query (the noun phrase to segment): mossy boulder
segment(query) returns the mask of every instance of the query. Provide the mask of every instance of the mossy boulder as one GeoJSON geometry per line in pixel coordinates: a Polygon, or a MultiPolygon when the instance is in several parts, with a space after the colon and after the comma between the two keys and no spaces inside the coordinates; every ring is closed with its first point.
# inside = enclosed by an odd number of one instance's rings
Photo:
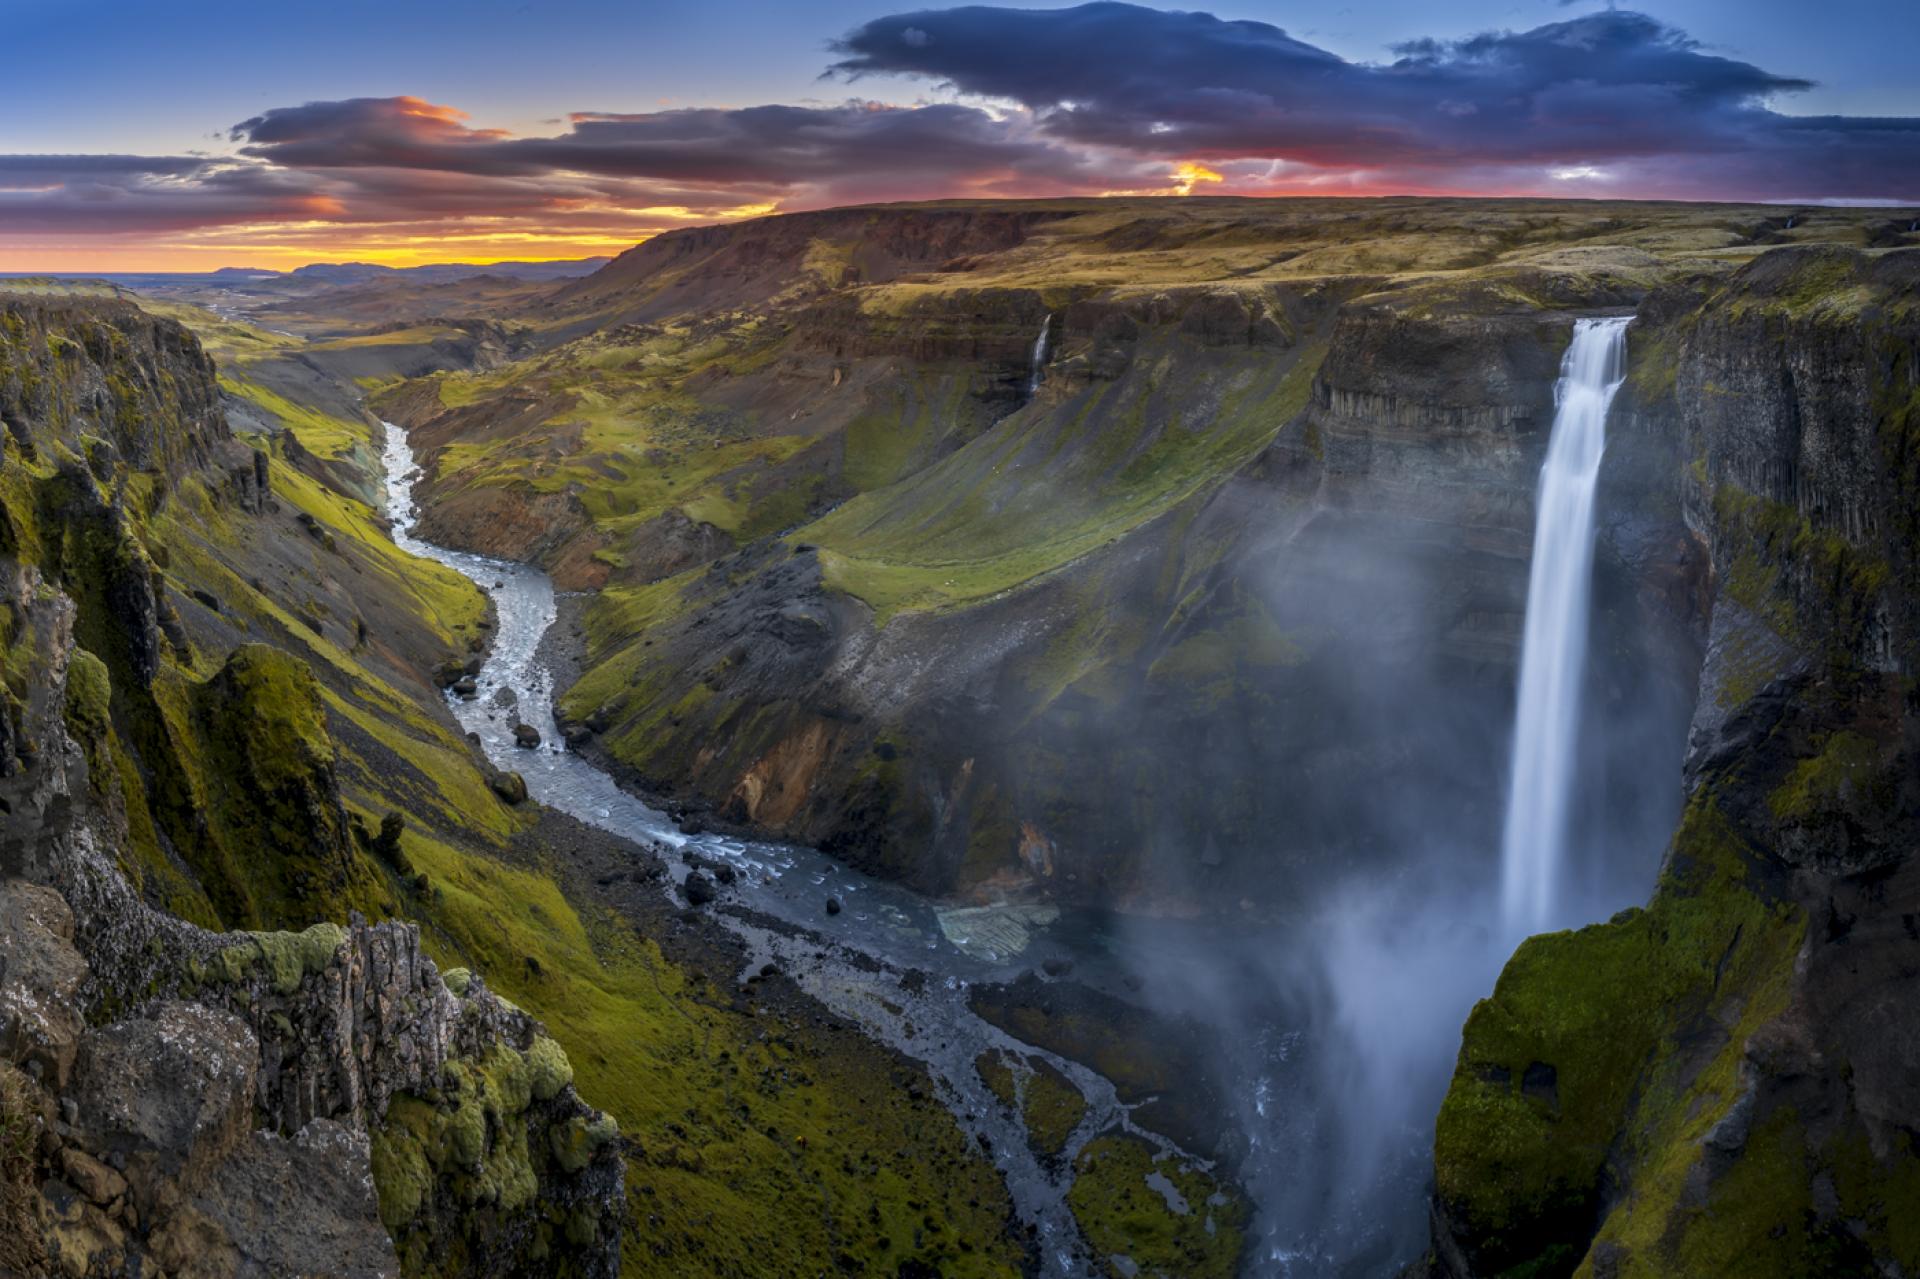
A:
{"type": "Polygon", "coordinates": [[[550,1100],[573,1082],[573,1068],[563,1048],[554,1040],[544,1035],[535,1037],[526,1054],[531,1096],[540,1101],[550,1100]]]}

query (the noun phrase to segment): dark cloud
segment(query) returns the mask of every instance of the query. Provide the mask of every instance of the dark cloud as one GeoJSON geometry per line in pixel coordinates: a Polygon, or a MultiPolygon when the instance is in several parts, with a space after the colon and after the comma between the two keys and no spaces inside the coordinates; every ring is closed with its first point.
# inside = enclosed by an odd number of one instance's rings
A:
{"type": "Polygon", "coordinates": [[[1068,176],[1086,165],[1083,155],[975,107],[947,104],[902,108],[858,102],[826,107],[771,105],[739,109],[674,110],[636,114],[579,112],[564,134],[514,139],[498,132],[466,128],[459,113],[411,98],[321,102],[274,110],[238,125],[231,134],[245,155],[293,169],[396,168],[497,176],[528,176],[559,172],[779,194],[795,186],[877,174],[960,179],[996,170],[1068,176]]]}
{"type": "Polygon", "coordinates": [[[175,231],[255,222],[451,226],[466,218],[542,231],[602,232],[636,238],[671,225],[726,216],[740,209],[921,197],[948,193],[1027,194],[1037,190],[1096,191],[1151,175],[1130,161],[1036,135],[1023,112],[1007,116],[958,103],[897,107],[874,103],[576,114],[553,136],[518,137],[469,126],[462,111],[409,97],[307,103],[268,111],[231,128],[239,154],[230,157],[0,156],[0,216],[11,231],[175,231]]]}
{"type": "Polygon", "coordinates": [[[1670,169],[1673,157],[1697,157],[1689,190],[1711,189],[1723,198],[1904,196],[1920,189],[1920,146],[1913,121],[1811,123],[1774,111],[1770,100],[1811,85],[1705,52],[1683,34],[1641,14],[1610,10],[1521,32],[1489,33],[1458,41],[1423,40],[1401,45],[1389,64],[1352,63],[1293,38],[1269,24],[1095,2],[1064,10],[1036,11],[978,6],[900,14],[865,24],[837,43],[832,73],[850,77],[897,73],[932,79],[966,94],[1016,101],[1035,113],[1042,133],[1060,140],[1148,155],[1220,161],[1276,159],[1326,170],[1365,169],[1418,187],[1470,171],[1497,185],[1538,187],[1552,175],[1617,166],[1616,180],[1631,194],[1672,194],[1634,181],[1635,173],[1670,169]],[[1713,188],[1717,174],[1740,183],[1713,188]]]}
{"type": "Polygon", "coordinates": [[[1776,103],[1808,83],[1709,53],[1681,33],[1641,14],[1607,11],[1518,31],[1401,44],[1386,63],[1352,63],[1267,24],[1113,2],[1052,11],[968,6],[899,14],[867,23],[839,41],[829,76],[913,76],[949,86],[967,101],[898,106],[869,102],[572,114],[539,137],[473,127],[461,110],[412,97],[362,98],[275,108],[232,127],[228,156],[0,155],[0,228],[23,235],[164,233],[261,224],[283,239],[323,235],[328,227],[385,227],[416,240],[472,229],[617,238],[768,208],[966,195],[987,197],[1168,189],[1178,168],[1217,191],[1477,191],[1737,199],[1920,198],[1920,120],[1782,115],[1776,103]]]}
{"type": "Polygon", "coordinates": [[[332,217],[341,212],[332,199],[301,175],[202,157],[151,157],[107,155],[0,155],[0,228],[17,234],[167,232],[268,221],[332,217]]]}

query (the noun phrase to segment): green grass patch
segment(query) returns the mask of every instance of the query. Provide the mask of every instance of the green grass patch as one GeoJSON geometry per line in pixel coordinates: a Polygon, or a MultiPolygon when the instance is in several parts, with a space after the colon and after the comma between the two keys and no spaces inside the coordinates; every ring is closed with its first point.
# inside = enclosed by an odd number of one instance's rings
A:
{"type": "Polygon", "coordinates": [[[1247,1212],[1243,1201],[1223,1191],[1203,1170],[1167,1156],[1158,1156],[1152,1147],[1132,1136],[1113,1133],[1090,1142],[1075,1162],[1076,1177],[1067,1199],[1081,1231],[1103,1264],[1105,1273],[1118,1279],[1133,1275],[1178,1277],[1182,1279],[1228,1279],[1237,1273],[1247,1212]]]}

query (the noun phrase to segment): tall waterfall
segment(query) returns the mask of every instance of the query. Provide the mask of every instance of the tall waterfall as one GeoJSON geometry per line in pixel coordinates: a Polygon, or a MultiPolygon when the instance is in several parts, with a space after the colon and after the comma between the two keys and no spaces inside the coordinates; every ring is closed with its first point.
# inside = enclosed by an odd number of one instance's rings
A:
{"type": "Polygon", "coordinates": [[[1028,391],[1029,395],[1036,393],[1041,382],[1045,362],[1050,331],[1051,314],[1043,318],[1043,324],[1036,338],[1032,351],[1028,391]]]}
{"type": "Polygon", "coordinates": [[[1608,410],[1624,374],[1626,318],[1577,321],[1556,388],[1557,411],[1540,480],[1518,694],[1510,792],[1503,837],[1502,907],[1505,924],[1515,934],[1539,931],[1557,924],[1580,728],[1581,693],[1588,639],[1594,533],[1594,505],[1608,410]]]}

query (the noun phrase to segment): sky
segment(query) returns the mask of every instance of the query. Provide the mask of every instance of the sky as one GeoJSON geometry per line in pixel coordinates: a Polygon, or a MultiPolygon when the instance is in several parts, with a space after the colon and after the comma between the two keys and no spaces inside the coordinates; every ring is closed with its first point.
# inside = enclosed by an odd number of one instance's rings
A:
{"type": "Polygon", "coordinates": [[[8,74],[0,111],[0,271],[187,270],[367,259],[396,265],[613,254],[662,229],[774,212],[880,200],[1148,194],[1311,195],[1423,194],[1920,203],[1920,30],[1905,0],[1647,0],[1640,11],[1550,0],[1251,0],[1186,9],[1118,3],[952,6],[792,0],[334,0],[170,0],[0,0],[8,74]]]}

